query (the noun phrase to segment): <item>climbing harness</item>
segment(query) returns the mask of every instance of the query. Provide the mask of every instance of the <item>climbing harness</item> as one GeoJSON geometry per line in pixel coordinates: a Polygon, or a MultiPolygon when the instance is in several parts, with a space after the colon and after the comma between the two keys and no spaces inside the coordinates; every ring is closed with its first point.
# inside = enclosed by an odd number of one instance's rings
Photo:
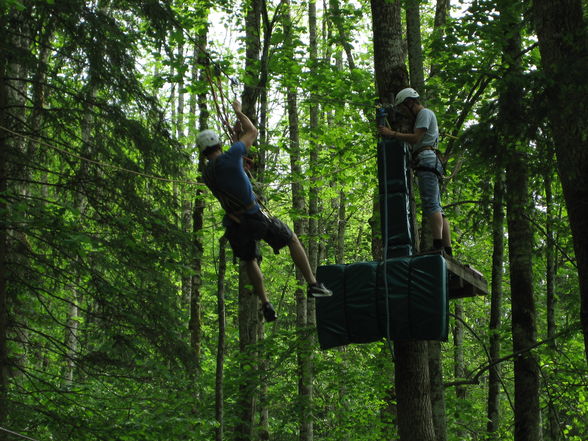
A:
{"type": "Polygon", "coordinates": [[[413,170],[418,171],[425,171],[434,173],[441,180],[445,172],[445,167],[439,149],[431,146],[423,146],[415,151],[412,155],[412,160],[410,165],[413,170]],[[439,163],[442,169],[442,172],[439,171],[436,166],[434,167],[430,167],[418,165],[418,157],[421,152],[429,150],[434,152],[436,156],[436,164],[439,163]]]}

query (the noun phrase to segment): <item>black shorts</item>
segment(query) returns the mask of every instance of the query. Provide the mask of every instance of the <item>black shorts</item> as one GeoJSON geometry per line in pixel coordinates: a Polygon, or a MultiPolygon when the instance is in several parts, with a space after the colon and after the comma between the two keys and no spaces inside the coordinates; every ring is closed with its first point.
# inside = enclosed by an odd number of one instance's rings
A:
{"type": "Polygon", "coordinates": [[[240,224],[233,220],[229,220],[226,230],[226,236],[233,251],[235,257],[248,261],[256,259],[261,259],[261,254],[257,242],[262,239],[271,246],[275,254],[278,254],[280,250],[288,244],[293,236],[292,230],[284,223],[275,217],[269,218],[259,211],[253,214],[245,214],[239,216],[240,224]]]}

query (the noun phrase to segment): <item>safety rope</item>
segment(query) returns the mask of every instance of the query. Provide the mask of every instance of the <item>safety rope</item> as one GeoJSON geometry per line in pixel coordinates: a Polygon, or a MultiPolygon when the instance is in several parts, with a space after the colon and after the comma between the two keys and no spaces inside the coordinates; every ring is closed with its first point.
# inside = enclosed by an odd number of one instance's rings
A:
{"type": "Polygon", "coordinates": [[[383,244],[384,248],[383,255],[383,266],[384,290],[386,314],[386,338],[387,346],[390,352],[393,361],[395,361],[394,351],[391,344],[390,327],[390,316],[389,301],[388,276],[387,271],[388,249],[388,189],[387,171],[386,150],[383,138],[379,144],[381,146],[383,167],[384,193],[384,218],[382,222],[384,226],[383,231],[383,244]]]}

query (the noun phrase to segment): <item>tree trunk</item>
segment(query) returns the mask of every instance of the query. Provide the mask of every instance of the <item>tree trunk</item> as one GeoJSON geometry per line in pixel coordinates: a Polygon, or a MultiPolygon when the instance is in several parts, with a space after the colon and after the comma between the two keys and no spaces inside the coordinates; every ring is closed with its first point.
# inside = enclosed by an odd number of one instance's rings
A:
{"type": "MultiPolygon", "coordinates": [[[[236,434],[237,441],[250,441],[253,437],[254,419],[256,412],[257,393],[256,395],[257,379],[251,373],[256,372],[259,365],[258,353],[254,348],[258,341],[259,331],[258,327],[262,326],[259,315],[260,303],[257,296],[249,287],[251,286],[244,263],[240,261],[239,276],[239,325],[240,349],[243,356],[241,373],[250,372],[242,378],[239,390],[238,408],[240,424],[236,434]]],[[[245,52],[246,56],[244,89],[242,96],[242,110],[255,125],[257,120],[255,109],[259,92],[255,79],[259,76],[260,32],[262,5],[262,0],[252,0],[246,4],[245,21],[245,52]]]]}
{"type": "Polygon", "coordinates": [[[260,303],[256,294],[250,289],[251,285],[245,267],[245,262],[240,260],[239,279],[239,345],[241,354],[240,363],[241,377],[239,383],[239,392],[237,408],[239,422],[235,435],[237,441],[252,441],[254,431],[254,418],[256,414],[257,394],[257,382],[256,369],[259,364],[256,346],[258,342],[258,327],[260,323],[259,311],[260,303]]]}
{"type": "MultiPolygon", "coordinates": [[[[427,342],[402,341],[395,343],[396,359],[395,380],[398,403],[398,424],[401,441],[435,441],[435,436],[432,416],[427,342]]],[[[393,103],[395,94],[409,83],[403,56],[400,14],[400,1],[372,0],[371,5],[374,48],[374,60],[377,91],[380,101],[385,104],[393,103]]]]}
{"type": "MultiPolygon", "coordinates": [[[[463,343],[464,345],[464,326],[462,322],[463,318],[463,304],[462,299],[454,299],[453,304],[456,318],[453,330],[454,348],[454,375],[456,379],[464,379],[466,370],[465,365],[463,343]]],[[[461,385],[455,386],[456,402],[459,409],[459,402],[464,402],[466,399],[466,388],[461,385]]],[[[456,434],[458,439],[466,439],[467,435],[463,429],[458,429],[456,434]]],[[[457,409],[456,414],[456,419],[461,422],[462,418],[457,409]]]]}
{"type": "Polygon", "coordinates": [[[408,84],[408,78],[402,45],[401,9],[399,0],[371,0],[372,24],[373,33],[375,77],[378,97],[382,103],[387,104],[394,103],[395,94],[408,84]]]}
{"type": "Polygon", "coordinates": [[[515,441],[541,441],[541,424],[539,400],[539,380],[538,361],[534,353],[525,351],[536,343],[535,309],[532,279],[532,231],[526,214],[530,212],[529,205],[527,160],[521,152],[512,152],[507,170],[507,205],[510,271],[511,279],[513,352],[522,353],[514,359],[515,386],[515,441]]]}
{"type": "MultiPolygon", "coordinates": [[[[433,45],[438,46],[442,44],[445,31],[445,27],[448,15],[450,4],[450,0],[437,0],[436,4],[434,24],[433,33],[433,45]]],[[[441,66],[433,63],[431,66],[430,70],[429,79],[435,76],[439,70],[441,66]]]]}
{"type": "MultiPolygon", "coordinates": [[[[0,313],[0,425],[4,425],[8,411],[7,402],[8,378],[8,349],[7,345],[8,329],[8,314],[7,285],[8,271],[6,267],[8,246],[7,228],[8,220],[6,199],[2,197],[0,201],[0,313]]],[[[8,98],[6,72],[8,64],[8,52],[0,49],[0,126],[8,128],[8,98]]],[[[7,189],[7,173],[8,133],[0,127],[0,195],[6,194],[7,189]]],[[[6,15],[2,14],[0,18],[0,29],[6,29],[6,15]]]]}
{"type": "Polygon", "coordinates": [[[582,0],[534,0],[533,5],[536,31],[538,36],[543,68],[547,76],[547,94],[549,102],[550,120],[555,142],[558,169],[568,212],[577,262],[580,288],[581,320],[584,339],[586,360],[588,364],[588,233],[588,204],[588,140],[585,135],[588,131],[588,123],[585,117],[588,107],[588,95],[586,91],[586,73],[588,69],[588,42],[582,0]]]}
{"type": "Polygon", "coordinates": [[[420,0],[406,0],[406,7],[407,39],[410,81],[411,86],[416,89],[424,100],[426,96],[426,92],[424,88],[425,83],[424,78],[423,58],[421,41],[420,18],[420,0]]]}
{"type": "Polygon", "coordinates": [[[260,71],[259,67],[261,44],[260,36],[261,18],[263,4],[263,0],[251,0],[245,3],[245,41],[246,45],[245,50],[245,73],[244,90],[242,96],[242,107],[243,111],[255,125],[257,121],[255,109],[258,99],[259,93],[259,89],[257,81],[260,71]]]}
{"type": "MultiPolygon", "coordinates": [[[[500,168],[496,175],[494,187],[492,232],[493,242],[490,321],[489,328],[490,337],[489,350],[489,362],[493,363],[500,358],[501,340],[499,331],[501,326],[503,289],[502,288],[504,257],[504,208],[503,204],[504,196],[504,171],[500,168]]],[[[487,415],[488,415],[487,432],[493,434],[498,430],[500,419],[499,407],[500,391],[500,368],[498,363],[489,369],[487,415]]]]}
{"type": "Polygon", "coordinates": [[[217,291],[217,310],[219,330],[218,331],[218,337],[216,361],[215,401],[215,418],[218,424],[215,430],[215,441],[223,441],[224,429],[224,365],[225,349],[226,327],[225,298],[226,249],[226,239],[223,235],[219,241],[219,261],[217,291]]]}
{"type": "Polygon", "coordinates": [[[398,402],[397,412],[398,416],[398,428],[401,441],[437,441],[432,416],[430,382],[428,360],[428,350],[426,341],[395,341],[396,365],[395,373],[396,381],[396,390],[398,402]]]}
{"type": "MultiPolygon", "coordinates": [[[[201,320],[201,295],[200,291],[202,284],[202,257],[204,249],[202,239],[203,218],[205,206],[205,202],[202,184],[195,189],[192,216],[192,240],[193,246],[191,267],[193,271],[191,278],[189,303],[190,313],[188,326],[190,333],[190,342],[194,358],[194,372],[201,372],[202,325],[201,320]]],[[[205,130],[208,126],[208,111],[206,101],[206,92],[196,96],[190,95],[189,102],[190,114],[195,116],[197,107],[199,111],[199,120],[197,125],[195,120],[190,122],[188,133],[190,139],[195,140],[198,130],[205,130]]],[[[198,37],[198,42],[194,44],[193,53],[192,82],[204,84],[206,75],[205,70],[198,67],[206,63],[205,53],[200,48],[206,48],[207,32],[206,26],[204,31],[198,37]]],[[[199,173],[197,183],[203,184],[202,177],[203,159],[199,157],[198,164],[199,173]]]]}
{"type": "Polygon", "coordinates": [[[350,43],[345,30],[344,23],[344,17],[342,17],[339,5],[339,0],[329,0],[329,16],[335,27],[337,29],[338,39],[345,52],[348,62],[350,71],[356,68],[353,56],[353,49],[350,43]]]}
{"type": "Polygon", "coordinates": [[[517,138],[522,122],[522,102],[520,50],[521,46],[520,33],[520,5],[504,0],[500,0],[499,5],[502,28],[505,32],[503,59],[510,69],[503,78],[503,85],[499,100],[499,124],[503,147],[506,151],[507,162],[506,179],[506,195],[511,287],[513,351],[521,354],[515,358],[514,365],[515,389],[515,441],[541,441],[541,416],[539,398],[539,377],[538,364],[535,354],[527,349],[536,343],[536,318],[532,269],[533,235],[528,215],[532,211],[528,189],[529,167],[524,148],[517,138]]]}
{"type": "Polygon", "coordinates": [[[447,426],[446,413],[445,396],[442,371],[441,342],[437,341],[428,341],[428,350],[431,391],[431,405],[434,430],[436,437],[436,441],[447,441],[447,426]]]}

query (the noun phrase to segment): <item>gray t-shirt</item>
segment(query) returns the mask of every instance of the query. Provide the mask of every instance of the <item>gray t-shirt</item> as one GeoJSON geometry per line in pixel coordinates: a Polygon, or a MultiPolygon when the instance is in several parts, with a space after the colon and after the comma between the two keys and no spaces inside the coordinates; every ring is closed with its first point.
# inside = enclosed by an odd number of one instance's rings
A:
{"type": "Polygon", "coordinates": [[[422,147],[427,146],[437,148],[439,134],[437,121],[434,112],[424,107],[418,114],[415,122],[414,129],[424,128],[426,131],[420,142],[412,146],[413,153],[422,147]]]}

